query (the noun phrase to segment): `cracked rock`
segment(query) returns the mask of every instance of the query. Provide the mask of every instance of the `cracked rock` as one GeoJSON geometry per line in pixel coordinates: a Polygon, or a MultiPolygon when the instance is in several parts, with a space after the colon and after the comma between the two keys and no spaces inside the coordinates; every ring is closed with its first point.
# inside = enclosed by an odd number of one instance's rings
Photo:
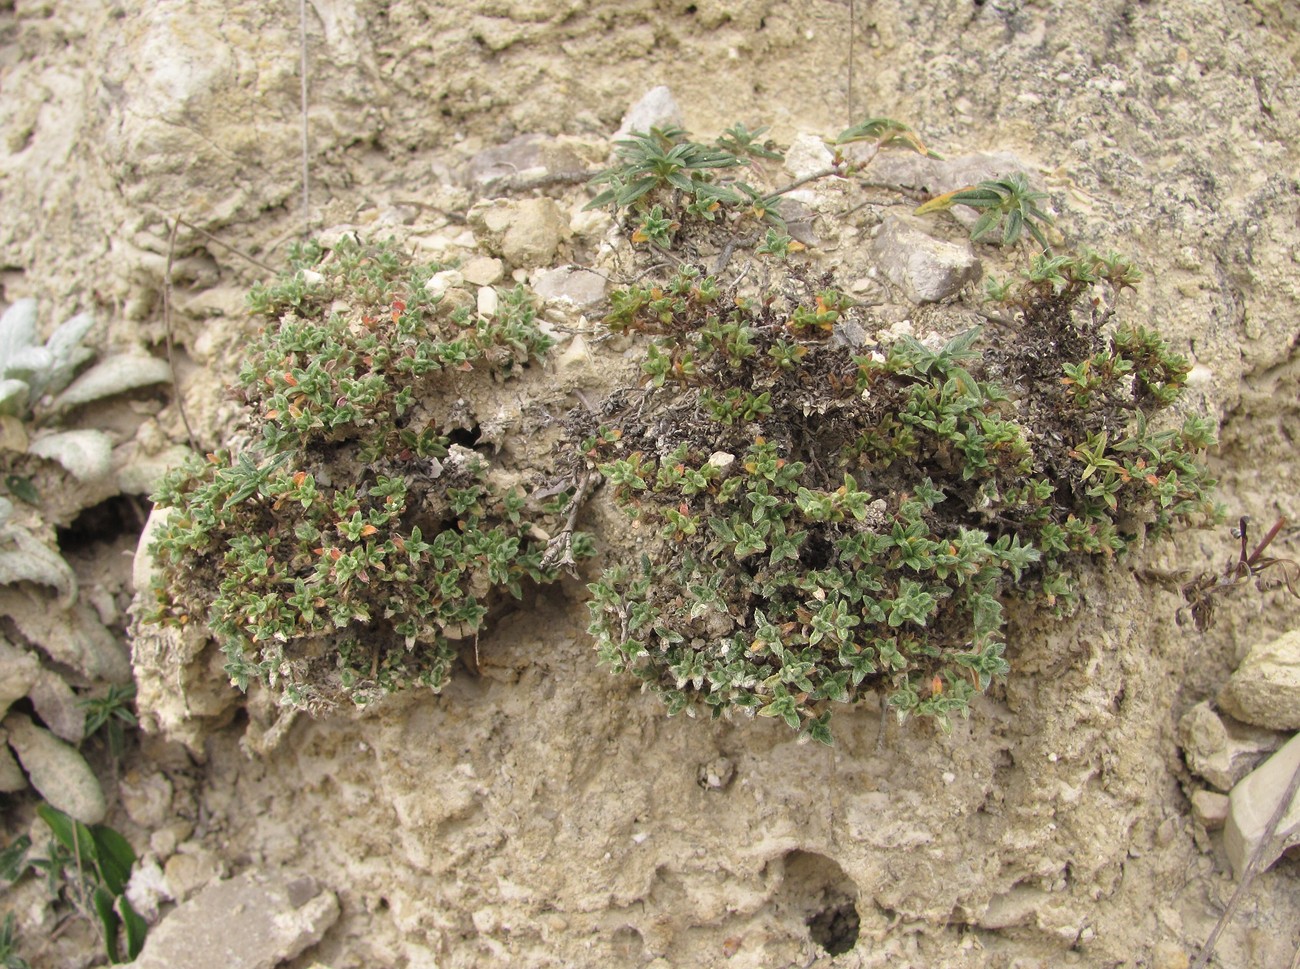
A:
{"type": "Polygon", "coordinates": [[[133,969],[208,969],[214,965],[229,969],[270,969],[295,957],[318,942],[339,917],[339,904],[334,892],[322,889],[312,877],[291,878],[249,871],[234,878],[215,883],[173,911],[151,931],[133,969]]]}

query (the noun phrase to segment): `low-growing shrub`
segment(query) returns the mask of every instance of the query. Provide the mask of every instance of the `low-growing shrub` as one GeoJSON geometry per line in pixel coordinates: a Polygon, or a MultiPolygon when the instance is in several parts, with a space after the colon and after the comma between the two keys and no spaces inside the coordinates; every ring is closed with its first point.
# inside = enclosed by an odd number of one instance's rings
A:
{"type": "Polygon", "coordinates": [[[945,727],[1006,672],[1003,602],[1013,592],[1061,609],[1075,596],[1071,574],[1087,559],[1108,559],[1178,523],[1217,513],[1208,496],[1212,482],[1198,456],[1213,442],[1211,424],[1198,416],[1162,423],[1157,414],[1178,398],[1190,365],[1141,327],[1111,327],[1114,296],[1137,278],[1126,259],[1084,255],[1036,258],[1020,283],[1001,285],[1015,340],[988,342],[976,326],[931,345],[907,337],[887,345],[852,345],[852,301],[834,289],[803,282],[793,268],[785,291],[745,298],[735,288],[686,266],[664,284],[636,284],[614,292],[606,323],[612,331],[649,335],[642,369],[647,387],[582,445],[622,507],[651,541],[638,562],[615,565],[591,585],[591,629],[604,662],[639,678],[675,711],[709,710],[715,718],[737,708],[774,718],[827,743],[832,707],[880,690],[898,716],[930,715],[945,727]]]}
{"type": "MultiPolygon", "coordinates": [[[[474,446],[472,430],[450,412],[472,382],[502,380],[547,351],[551,341],[536,325],[534,307],[522,290],[502,294],[494,316],[453,309],[426,285],[440,267],[414,263],[394,245],[344,241],[328,253],[317,245],[298,249],[290,272],[275,285],[256,289],[249,302],[268,322],[239,377],[254,439],[246,446],[222,450],[169,476],[153,500],[172,511],[152,548],[160,569],[152,620],[165,623],[206,622],[220,640],[232,680],[241,687],[257,678],[283,694],[284,701],[316,712],[346,700],[361,704],[410,685],[442,688],[460,643],[473,640],[501,596],[521,597],[524,583],[553,581],[558,572],[543,561],[547,540],[570,497],[568,492],[535,498],[474,446]]],[[[575,537],[578,557],[591,551],[586,537],[575,537]]]]}

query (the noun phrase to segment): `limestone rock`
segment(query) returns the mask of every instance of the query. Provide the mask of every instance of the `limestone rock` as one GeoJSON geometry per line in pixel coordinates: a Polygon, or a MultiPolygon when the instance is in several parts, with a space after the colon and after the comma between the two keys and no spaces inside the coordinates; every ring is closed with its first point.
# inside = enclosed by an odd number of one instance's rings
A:
{"type": "Polygon", "coordinates": [[[880,268],[893,283],[903,289],[908,298],[914,302],[935,302],[956,295],[966,284],[979,280],[982,270],[980,262],[969,245],[946,242],[932,237],[924,231],[924,224],[912,218],[892,215],[886,217],[873,243],[874,253],[880,268]]]}
{"type": "Polygon", "coordinates": [[[505,144],[491,147],[479,152],[470,159],[467,168],[468,182],[481,190],[490,190],[493,184],[502,180],[552,175],[585,170],[585,163],[573,146],[562,141],[534,134],[518,136],[505,144]]]}
{"type": "Polygon", "coordinates": [[[186,901],[220,879],[225,873],[221,860],[211,851],[196,842],[188,842],[181,845],[173,855],[167,859],[164,869],[164,879],[171,897],[179,901],[186,901]]]}
{"type": "MultiPolygon", "coordinates": [[[[981,181],[1001,178],[1014,173],[1031,171],[1033,166],[1011,153],[978,153],[941,159],[930,158],[908,151],[880,151],[871,162],[870,173],[872,179],[888,183],[910,186],[932,195],[942,194],[976,184],[981,181]]],[[[844,154],[851,160],[858,160],[870,150],[866,144],[855,144],[844,147],[844,154]]]]}
{"type": "Polygon", "coordinates": [[[142,730],[164,734],[169,739],[184,744],[197,759],[204,760],[204,738],[209,731],[223,726],[235,712],[242,695],[231,685],[224,671],[224,656],[200,623],[192,623],[182,628],[156,626],[137,622],[132,627],[133,665],[137,686],[136,710],[142,730]]]}
{"type": "Polygon", "coordinates": [[[1223,827],[1229,812],[1230,802],[1228,796],[1214,791],[1204,790],[1198,790],[1192,794],[1191,799],[1193,814],[1198,821],[1208,830],[1217,830],[1223,827]]]}
{"type": "Polygon", "coordinates": [[[477,240],[491,253],[500,257],[509,265],[526,268],[548,265],[554,260],[560,244],[567,234],[567,222],[555,201],[549,198],[530,198],[515,200],[496,200],[478,203],[469,211],[468,220],[477,240]]]}
{"type": "Polygon", "coordinates": [[[168,819],[173,797],[173,785],[162,772],[143,773],[138,769],[133,769],[122,778],[119,787],[119,795],[124,808],[131,820],[143,828],[152,831],[162,826],[168,819]]]}
{"type": "Polygon", "coordinates": [[[637,102],[632,106],[624,116],[615,137],[617,139],[625,138],[635,132],[647,132],[653,127],[684,126],[684,115],[668,87],[662,85],[651,89],[637,102]]]}
{"type": "Polygon", "coordinates": [[[1276,734],[1243,724],[1217,714],[1208,702],[1203,702],[1190,709],[1179,721],[1179,741],[1190,769],[1220,791],[1228,791],[1262,760],[1266,754],[1276,749],[1281,740],[1276,734]]]}
{"type": "MultiPolygon", "coordinates": [[[[1233,788],[1230,798],[1230,809],[1225,832],[1225,848],[1235,872],[1239,879],[1262,838],[1265,829],[1300,763],[1300,734],[1297,734],[1275,754],[1233,788]]],[[[1261,860],[1260,870],[1266,870],[1288,847],[1300,843],[1300,797],[1296,797],[1279,823],[1271,843],[1261,860]]]]}
{"type": "Polygon", "coordinates": [[[476,256],[465,261],[460,268],[461,275],[465,281],[477,286],[490,286],[500,281],[504,275],[504,265],[499,259],[481,256],[476,256]]]}
{"type": "Polygon", "coordinates": [[[566,301],[577,307],[590,306],[604,299],[608,283],[607,279],[601,274],[575,266],[565,266],[544,273],[535,282],[533,288],[537,295],[547,300],[561,300],[566,301]]]}
{"type": "Polygon", "coordinates": [[[51,805],[83,823],[96,824],[104,820],[106,813],[106,802],[98,781],[88,765],[77,750],[59,740],[48,731],[37,726],[25,715],[11,712],[4,722],[10,744],[27,774],[31,784],[51,805]]]}
{"type": "Polygon", "coordinates": [[[1272,730],[1289,731],[1300,729],[1300,629],[1295,629],[1268,643],[1256,645],[1231,677],[1217,699],[1220,706],[1239,720],[1272,730]]]}
{"type": "Polygon", "coordinates": [[[316,944],[339,917],[339,903],[333,892],[321,889],[312,877],[292,879],[266,874],[250,872],[212,885],[173,911],[151,931],[140,955],[133,965],[136,969],[205,969],[218,965],[226,969],[271,969],[316,944]]]}

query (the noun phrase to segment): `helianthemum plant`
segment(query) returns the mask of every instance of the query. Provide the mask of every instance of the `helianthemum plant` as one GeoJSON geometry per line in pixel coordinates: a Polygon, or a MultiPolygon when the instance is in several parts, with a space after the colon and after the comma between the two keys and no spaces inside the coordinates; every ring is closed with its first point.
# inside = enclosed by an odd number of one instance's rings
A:
{"type": "Polygon", "coordinates": [[[936,345],[911,339],[857,348],[836,336],[853,303],[837,290],[804,285],[804,296],[747,297],[688,267],[662,285],[633,285],[613,293],[606,323],[613,331],[645,335],[644,393],[582,445],[649,544],[640,559],[612,566],[591,586],[591,628],[603,661],[638,678],[675,712],[705,710],[718,717],[738,709],[777,719],[826,743],[832,709],[879,691],[898,716],[929,716],[945,727],[1006,672],[1003,602],[1013,592],[1059,608],[1073,598],[1072,574],[1087,558],[1109,559],[1146,535],[1215,513],[1201,454],[1213,441],[1210,423],[1198,416],[1162,423],[1157,414],[1178,398],[1190,366],[1148,330],[1109,326],[1114,294],[1137,279],[1126,260],[1087,254],[1070,260],[1038,263],[1004,294],[1023,334],[1017,346],[1002,350],[982,343],[980,328],[967,329],[936,345]]]}
{"type": "MultiPolygon", "coordinates": [[[[523,583],[551,581],[557,572],[543,563],[547,536],[570,497],[565,493],[536,499],[519,485],[504,485],[449,410],[470,381],[502,379],[545,352],[551,341],[537,328],[532,304],[521,290],[503,294],[491,317],[449,308],[426,285],[438,266],[415,264],[392,246],[343,242],[329,254],[315,246],[303,250],[286,279],[253,293],[253,308],[270,319],[239,379],[257,439],[243,449],[222,451],[169,477],[154,500],[173,510],[152,549],[161,567],[153,619],[166,623],[206,622],[222,643],[233,682],[264,681],[295,705],[318,711],[346,699],[359,704],[412,684],[439,690],[449,675],[459,643],[472,642],[500,597],[521,596],[523,583]]],[[[576,554],[588,554],[588,542],[579,535],[576,554]]]]}

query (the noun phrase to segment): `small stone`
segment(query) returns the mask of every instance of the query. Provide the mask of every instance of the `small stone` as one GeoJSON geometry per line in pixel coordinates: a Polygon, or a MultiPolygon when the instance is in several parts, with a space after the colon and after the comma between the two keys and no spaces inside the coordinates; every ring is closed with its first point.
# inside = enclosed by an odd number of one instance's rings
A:
{"type": "Polygon", "coordinates": [[[226,969],[270,969],[293,958],[318,942],[339,917],[339,903],[333,892],[320,889],[313,879],[291,879],[255,872],[250,872],[212,885],[193,898],[179,906],[152,929],[132,969],[205,969],[218,965],[226,969]]]}
{"type": "Polygon", "coordinates": [[[105,627],[89,604],[80,601],[67,608],[59,608],[51,598],[33,587],[0,587],[0,614],[8,615],[27,640],[40,647],[55,661],[71,667],[91,679],[115,683],[125,683],[131,680],[131,668],[126,649],[118,637],[105,627]]]}
{"type": "Polygon", "coordinates": [[[190,898],[220,877],[222,870],[219,859],[212,852],[193,842],[186,842],[165,863],[164,874],[172,896],[181,902],[190,898]]]}
{"type": "Polygon", "coordinates": [[[608,283],[607,279],[602,275],[593,271],[573,266],[565,266],[543,273],[535,282],[533,288],[537,295],[547,300],[566,301],[577,307],[586,307],[604,300],[608,283]]]}
{"type": "Polygon", "coordinates": [[[1218,792],[1207,790],[1197,790],[1191,796],[1193,815],[1207,830],[1217,830],[1223,827],[1228,815],[1230,802],[1228,796],[1218,792]]]}
{"type": "Polygon", "coordinates": [[[783,168],[795,179],[804,178],[830,167],[834,159],[833,154],[821,138],[810,134],[801,134],[792,141],[785,155],[783,168]]]}
{"type": "Polygon", "coordinates": [[[538,134],[526,134],[514,138],[503,145],[494,146],[478,152],[468,161],[467,172],[470,183],[480,186],[502,178],[511,178],[535,171],[541,173],[545,171],[542,149],[545,139],[538,134]]]}
{"type": "Polygon", "coordinates": [[[880,268],[893,283],[903,289],[909,299],[915,302],[935,302],[955,295],[966,285],[979,279],[982,270],[980,262],[969,245],[946,242],[929,236],[923,229],[923,224],[913,218],[891,215],[886,217],[873,243],[874,253],[880,268]]]}
{"type": "Polygon", "coordinates": [[[489,252],[502,258],[511,266],[526,268],[549,265],[554,259],[560,244],[567,234],[567,223],[555,201],[549,198],[531,198],[515,200],[494,200],[477,203],[468,214],[468,222],[480,244],[489,252]]]}
{"type": "Polygon", "coordinates": [[[1206,701],[1193,707],[1180,719],[1178,729],[1179,741],[1189,768],[1220,791],[1228,791],[1262,760],[1264,756],[1279,747],[1280,739],[1277,734],[1240,723],[1230,718],[1221,717],[1206,701]]]}
{"type": "Polygon", "coordinates": [[[1292,731],[1300,729],[1300,628],[1289,632],[1266,644],[1256,645],[1233,674],[1218,698],[1219,705],[1227,712],[1243,722],[1277,731],[1292,731]]]}
{"type": "Polygon", "coordinates": [[[11,712],[4,722],[9,742],[28,776],[32,787],[55,808],[88,825],[101,823],[106,815],[106,802],[98,781],[86,762],[77,750],[61,741],[48,731],[35,725],[27,716],[11,712]]]}
{"type": "MultiPolygon", "coordinates": [[[[1236,874],[1240,878],[1261,840],[1265,829],[1300,763],[1300,734],[1297,734],[1275,754],[1234,787],[1230,796],[1230,808],[1225,831],[1225,848],[1236,874]]],[[[1300,796],[1292,800],[1260,862],[1259,872],[1265,870],[1288,848],[1300,842],[1300,796]]]]}
{"type": "Polygon", "coordinates": [[[699,766],[697,773],[697,784],[706,790],[723,790],[731,783],[735,774],[735,766],[733,762],[724,756],[719,756],[713,760],[699,766]]]}
{"type": "Polygon", "coordinates": [[[584,367],[591,359],[591,352],[583,335],[579,334],[574,336],[565,349],[555,357],[556,372],[562,373],[584,367]]]}
{"type": "Polygon", "coordinates": [[[169,817],[173,793],[173,786],[166,776],[160,773],[145,774],[137,769],[128,772],[119,785],[119,791],[123,806],[133,822],[148,830],[159,828],[169,817]]]}
{"type": "Polygon", "coordinates": [[[431,296],[443,296],[450,288],[462,286],[464,280],[463,274],[459,270],[450,269],[438,272],[431,276],[424,284],[425,291],[431,296]]]}
{"type": "Polygon", "coordinates": [[[476,308],[478,315],[489,318],[494,317],[499,307],[499,296],[496,290],[489,286],[479,287],[476,296],[476,308]]]}
{"type": "Polygon", "coordinates": [[[711,453],[708,460],[708,464],[724,472],[733,465],[736,459],[735,455],[727,452],[720,451],[716,451],[711,453]]]}
{"type": "Polygon", "coordinates": [[[1042,890],[1028,885],[1018,885],[1005,893],[991,898],[983,915],[977,921],[982,928],[997,930],[1035,924],[1037,913],[1047,902],[1048,894],[1042,890]]]}
{"type": "Polygon", "coordinates": [[[651,89],[626,112],[614,139],[626,138],[634,132],[647,133],[652,127],[665,128],[669,126],[684,127],[684,115],[668,87],[662,85],[651,89]]]}
{"type": "Polygon", "coordinates": [[[478,256],[467,260],[460,268],[460,272],[465,281],[477,286],[490,286],[500,281],[504,275],[504,266],[500,259],[478,256]]]}

